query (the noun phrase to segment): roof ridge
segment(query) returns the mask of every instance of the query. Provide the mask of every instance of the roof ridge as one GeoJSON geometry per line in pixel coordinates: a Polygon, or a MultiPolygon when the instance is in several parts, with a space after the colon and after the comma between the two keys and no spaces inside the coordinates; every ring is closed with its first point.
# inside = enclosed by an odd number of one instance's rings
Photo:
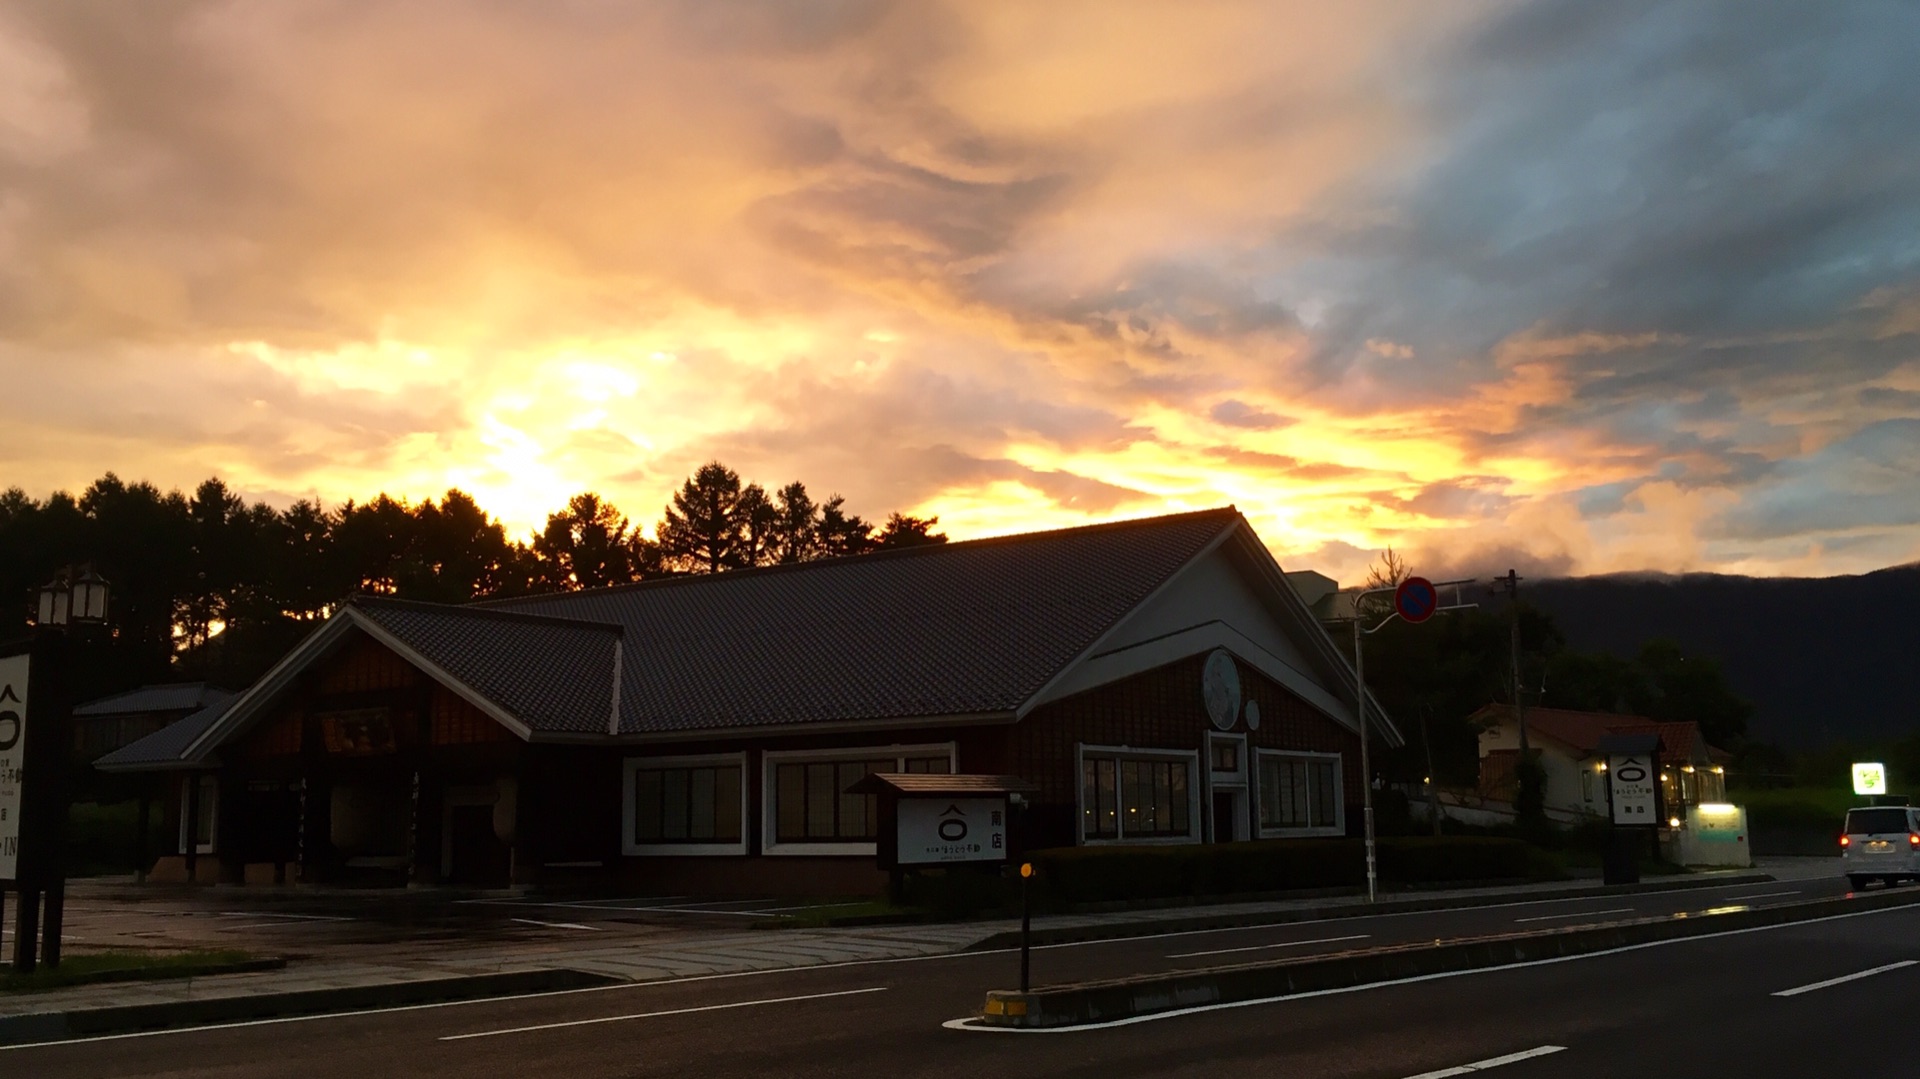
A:
{"type": "Polygon", "coordinates": [[[624,636],[624,627],[621,623],[578,618],[481,608],[479,604],[449,604],[357,593],[348,597],[346,605],[364,608],[390,607],[446,615],[452,615],[551,627],[571,627],[609,632],[617,636],[624,636]]]}
{"type": "Polygon", "coordinates": [[[717,573],[686,573],[622,584],[579,590],[482,599],[461,605],[465,608],[495,609],[517,604],[683,586],[721,580],[736,580],[857,563],[870,563],[933,556],[952,551],[1041,541],[1071,534],[1114,531],[1217,517],[1225,521],[1241,518],[1235,504],[1218,507],[1153,516],[1096,522],[1081,525],[874,551],[803,562],[732,569],[717,573]]]}

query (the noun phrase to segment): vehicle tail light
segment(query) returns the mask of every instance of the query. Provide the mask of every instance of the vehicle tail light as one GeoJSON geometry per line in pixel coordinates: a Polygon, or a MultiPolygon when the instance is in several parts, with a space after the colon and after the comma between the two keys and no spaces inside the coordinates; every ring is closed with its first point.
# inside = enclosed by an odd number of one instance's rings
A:
{"type": "Polygon", "coordinates": [[[1842,849],[1849,847],[1851,842],[1850,837],[1846,835],[1839,836],[1839,844],[1842,849]]]}
{"type": "Polygon", "coordinates": [[[1910,833],[1908,838],[1910,847],[1916,848],[1920,848],[1920,833],[1910,833]]]}

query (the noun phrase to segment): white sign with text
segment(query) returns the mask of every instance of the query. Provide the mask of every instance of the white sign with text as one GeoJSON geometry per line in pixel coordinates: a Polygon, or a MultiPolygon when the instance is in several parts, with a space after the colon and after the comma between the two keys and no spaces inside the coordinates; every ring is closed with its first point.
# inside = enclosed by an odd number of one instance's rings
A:
{"type": "Polygon", "coordinates": [[[1007,800],[1003,797],[948,797],[918,798],[900,798],[897,808],[897,862],[902,865],[986,861],[1002,861],[1007,857],[1006,838],[1007,800]]]}
{"type": "Polygon", "coordinates": [[[0,658],[0,880],[15,880],[18,870],[28,687],[30,657],[25,655],[0,658]]]}
{"type": "Polygon", "coordinates": [[[1657,794],[1657,774],[1652,754],[1613,755],[1609,760],[1609,777],[1612,805],[1612,823],[1619,825],[1655,825],[1659,824],[1657,794]]]}

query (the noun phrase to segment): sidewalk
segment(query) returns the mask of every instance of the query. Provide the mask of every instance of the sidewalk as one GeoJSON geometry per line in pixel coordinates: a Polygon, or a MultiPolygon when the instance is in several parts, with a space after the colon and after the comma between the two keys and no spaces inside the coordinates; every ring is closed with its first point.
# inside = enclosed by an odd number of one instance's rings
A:
{"type": "MultiPolygon", "coordinates": [[[[994,946],[1019,929],[1017,919],[959,923],[813,930],[683,932],[596,944],[574,935],[536,947],[503,948],[485,941],[422,940],[409,947],[385,947],[383,957],[290,957],[285,970],[159,982],[104,983],[34,994],[0,995],[0,1018],[330,990],[359,990],[491,975],[566,970],[628,982],[934,956],[994,946]]],[[[1035,918],[1034,931],[1053,939],[1088,939],[1139,935],[1190,927],[1197,921],[1226,926],[1359,914],[1375,909],[1349,898],[1267,901],[1035,918]]],[[[1383,897],[1383,906],[1420,909],[1554,897],[1598,888],[1597,882],[1578,881],[1401,893],[1383,897]]],[[[1695,887],[1734,878],[1797,880],[1837,874],[1836,859],[1768,859],[1751,870],[1727,870],[1647,881],[1652,888],[1678,882],[1695,887]]]]}

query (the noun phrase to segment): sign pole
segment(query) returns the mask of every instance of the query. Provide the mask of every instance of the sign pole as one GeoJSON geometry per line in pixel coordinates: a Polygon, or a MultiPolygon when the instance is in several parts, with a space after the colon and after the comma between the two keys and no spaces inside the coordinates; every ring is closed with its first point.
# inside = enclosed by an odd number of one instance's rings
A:
{"type": "Polygon", "coordinates": [[[1357,690],[1357,703],[1363,795],[1363,817],[1367,891],[1367,903],[1377,902],[1377,866],[1375,821],[1370,766],[1367,712],[1367,696],[1364,675],[1364,652],[1360,613],[1356,601],[1356,609],[1353,624],[1353,640],[1357,690]]]}
{"type": "Polygon", "coordinates": [[[1021,920],[1020,975],[1020,992],[1025,993],[1030,990],[1030,938],[1031,912],[1029,883],[1034,871],[1032,863],[1023,863],[1020,868],[1022,915],[1021,920]]]}

